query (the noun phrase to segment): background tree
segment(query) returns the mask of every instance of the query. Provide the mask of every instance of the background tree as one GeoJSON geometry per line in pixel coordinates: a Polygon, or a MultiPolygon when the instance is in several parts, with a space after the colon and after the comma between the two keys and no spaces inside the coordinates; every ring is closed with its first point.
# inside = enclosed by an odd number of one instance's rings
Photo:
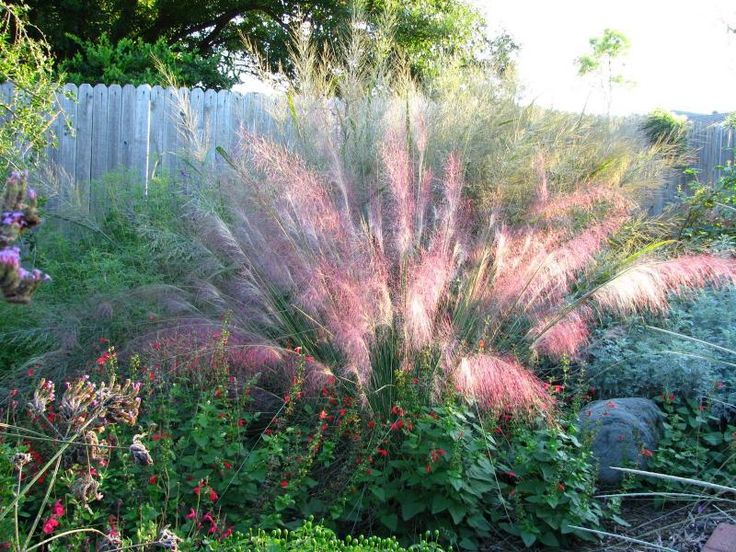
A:
{"type": "Polygon", "coordinates": [[[621,32],[607,28],[601,36],[592,38],[589,41],[592,51],[579,57],[576,61],[579,75],[584,76],[593,74],[600,78],[602,87],[606,96],[607,115],[610,116],[614,85],[623,85],[627,81],[620,72],[622,59],[628,52],[631,46],[629,39],[621,32]]]}
{"type": "Polygon", "coordinates": [[[504,57],[516,46],[506,36],[495,42],[485,37],[483,17],[465,0],[367,0],[357,3],[351,0],[215,0],[204,2],[191,0],[60,0],[51,3],[46,0],[27,0],[32,21],[49,40],[55,56],[60,60],[69,60],[81,55],[74,66],[75,74],[92,65],[86,52],[105,35],[114,49],[124,39],[134,40],[139,50],[162,41],[171,47],[180,48],[203,58],[215,58],[220,71],[229,78],[236,77],[252,68],[243,43],[244,37],[273,68],[281,67],[289,74],[292,68],[289,53],[292,28],[302,24],[309,25],[313,40],[319,45],[334,45],[344,36],[357,10],[363,13],[367,27],[376,26],[388,9],[393,12],[396,47],[406,55],[415,74],[420,75],[433,71],[433,60],[444,54],[459,55],[468,61],[487,60],[494,54],[504,57]]]}

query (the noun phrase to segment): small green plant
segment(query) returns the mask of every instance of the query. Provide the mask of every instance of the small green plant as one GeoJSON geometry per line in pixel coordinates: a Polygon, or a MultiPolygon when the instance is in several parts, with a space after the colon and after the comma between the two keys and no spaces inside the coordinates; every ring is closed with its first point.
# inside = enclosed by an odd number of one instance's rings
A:
{"type": "MultiPolygon", "coordinates": [[[[652,451],[649,467],[651,471],[682,477],[704,480],[715,484],[730,485],[736,476],[736,425],[724,422],[720,417],[714,416],[712,411],[713,403],[708,399],[685,399],[665,391],[657,400],[665,415],[663,436],[660,440],[656,451],[652,451]]],[[[652,480],[647,479],[646,484],[663,491],[682,490],[681,486],[677,483],[667,480],[658,479],[652,480]]]]}
{"type": "Polygon", "coordinates": [[[577,438],[575,426],[567,423],[559,426],[543,424],[539,428],[519,427],[511,436],[508,464],[509,468],[505,475],[504,495],[509,508],[513,512],[512,521],[500,524],[504,530],[521,538],[527,547],[539,543],[548,547],[569,547],[575,538],[592,540],[590,533],[575,529],[571,526],[599,527],[604,517],[604,510],[600,503],[594,500],[596,472],[591,450],[577,438]]]}
{"type": "Polygon", "coordinates": [[[683,152],[687,144],[687,129],[688,127],[687,118],[683,116],[678,116],[669,111],[659,108],[657,108],[647,115],[641,127],[647,137],[652,145],[667,145],[674,146],[679,152],[683,152]]]}

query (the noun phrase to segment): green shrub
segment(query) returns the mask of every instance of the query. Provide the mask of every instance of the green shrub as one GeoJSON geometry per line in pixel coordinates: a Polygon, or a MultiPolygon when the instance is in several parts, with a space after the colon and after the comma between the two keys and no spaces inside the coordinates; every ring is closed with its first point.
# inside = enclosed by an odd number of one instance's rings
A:
{"type": "Polygon", "coordinates": [[[4,176],[10,170],[27,169],[40,158],[43,150],[50,142],[48,130],[59,112],[55,97],[61,88],[53,74],[53,63],[49,45],[44,41],[31,38],[36,29],[27,24],[27,9],[22,5],[13,5],[0,0],[0,83],[12,82],[14,86],[11,95],[0,98],[0,107],[3,117],[0,127],[0,174],[4,176]]]}
{"type": "Polygon", "coordinates": [[[80,84],[84,83],[121,84],[133,84],[168,85],[171,77],[178,85],[192,87],[198,86],[215,89],[229,88],[238,81],[230,75],[223,59],[216,55],[205,57],[182,46],[170,45],[162,38],[152,44],[139,39],[124,38],[113,44],[108,35],[104,34],[96,42],[76,40],[80,49],[72,58],[61,62],[58,70],[65,75],[65,81],[80,84]],[[156,63],[160,63],[170,75],[163,75],[156,63]]]}
{"type": "MultiPolygon", "coordinates": [[[[697,479],[723,485],[732,485],[736,474],[736,464],[733,460],[736,453],[736,424],[725,423],[721,418],[713,415],[713,407],[716,403],[709,398],[697,400],[684,398],[678,395],[665,392],[656,399],[664,414],[664,431],[656,450],[646,453],[652,455],[647,470],[668,475],[697,479]]],[[[644,487],[661,491],[682,491],[687,488],[679,483],[660,479],[648,478],[638,480],[644,487]]]]}
{"type": "Polygon", "coordinates": [[[727,353],[687,339],[649,329],[649,324],[724,347],[734,344],[736,337],[736,290],[726,289],[701,292],[692,300],[674,300],[667,319],[632,320],[628,325],[606,327],[597,331],[592,346],[588,349],[589,359],[586,368],[591,384],[597,388],[602,398],[633,396],[656,397],[666,390],[682,397],[695,398],[710,395],[717,381],[725,384],[722,397],[736,389],[736,378],[732,367],[727,363],[733,361],[727,353]]]}
{"type": "Polygon", "coordinates": [[[249,531],[247,535],[235,533],[231,538],[221,542],[212,542],[210,545],[213,552],[223,552],[247,550],[254,552],[290,551],[299,552],[349,552],[382,551],[440,552],[444,549],[434,542],[423,539],[417,543],[406,548],[402,547],[395,538],[365,537],[361,535],[357,537],[348,536],[344,539],[339,539],[333,531],[309,519],[293,531],[283,530],[275,530],[268,532],[261,529],[249,531]]]}
{"type": "Polygon", "coordinates": [[[592,453],[587,445],[578,440],[575,426],[569,423],[557,426],[544,424],[536,429],[521,426],[511,437],[508,464],[510,470],[507,474],[507,501],[512,514],[512,519],[501,524],[504,530],[521,538],[527,547],[539,543],[548,547],[563,547],[568,550],[575,538],[593,540],[590,533],[570,527],[581,526],[594,529],[599,527],[604,515],[604,509],[594,498],[597,471],[592,453]]]}
{"type": "Polygon", "coordinates": [[[678,116],[664,109],[658,108],[647,115],[641,126],[642,129],[652,145],[668,145],[676,147],[678,150],[683,151],[687,144],[687,131],[688,125],[686,117],[678,116]]]}

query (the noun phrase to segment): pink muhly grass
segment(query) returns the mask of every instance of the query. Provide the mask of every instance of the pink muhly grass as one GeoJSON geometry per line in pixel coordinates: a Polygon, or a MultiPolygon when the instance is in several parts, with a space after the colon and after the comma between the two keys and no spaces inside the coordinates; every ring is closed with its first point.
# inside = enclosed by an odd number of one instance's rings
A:
{"type": "Polygon", "coordinates": [[[553,404],[553,400],[545,390],[542,382],[513,358],[503,358],[489,354],[474,354],[460,360],[459,364],[453,373],[453,378],[458,390],[477,401],[481,408],[499,413],[509,411],[524,413],[531,415],[549,410],[553,404]]]}
{"type": "Polygon", "coordinates": [[[704,254],[684,255],[671,260],[642,262],[622,272],[593,292],[592,299],[599,307],[619,315],[626,315],[641,311],[664,312],[668,310],[670,294],[679,295],[707,285],[719,286],[726,284],[736,284],[736,259],[704,254]]]}
{"type": "Polygon", "coordinates": [[[592,212],[597,206],[606,205],[608,216],[628,214],[634,207],[633,203],[610,185],[600,184],[593,186],[584,185],[572,193],[564,194],[558,194],[550,199],[549,195],[545,201],[540,200],[544,192],[540,192],[539,199],[534,206],[533,213],[545,219],[561,221],[568,220],[574,211],[592,212]]]}
{"type": "Polygon", "coordinates": [[[565,356],[573,356],[581,350],[589,341],[592,312],[588,306],[581,306],[558,319],[554,317],[548,317],[537,322],[531,330],[529,334],[538,336],[531,346],[537,352],[553,359],[559,359],[565,356]]]}
{"type": "Polygon", "coordinates": [[[388,185],[392,198],[391,218],[396,251],[399,258],[403,258],[413,245],[414,232],[413,228],[415,216],[415,195],[412,190],[414,178],[411,160],[406,147],[406,139],[400,135],[398,131],[391,130],[381,149],[388,185]]]}
{"type": "Polygon", "coordinates": [[[454,272],[453,257],[437,247],[432,250],[425,250],[415,264],[411,265],[407,271],[410,276],[405,295],[404,319],[405,329],[409,342],[417,349],[431,344],[434,333],[433,328],[439,305],[446,292],[451,278],[454,272]]]}

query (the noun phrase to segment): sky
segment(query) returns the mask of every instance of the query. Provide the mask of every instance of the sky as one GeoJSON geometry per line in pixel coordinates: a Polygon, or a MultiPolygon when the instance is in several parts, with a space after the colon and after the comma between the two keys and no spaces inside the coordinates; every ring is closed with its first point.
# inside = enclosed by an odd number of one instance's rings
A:
{"type": "Polygon", "coordinates": [[[590,50],[589,38],[601,35],[606,27],[622,32],[631,40],[631,48],[620,71],[632,84],[614,92],[611,108],[612,114],[645,113],[656,107],[700,113],[736,111],[736,34],[727,32],[727,24],[736,27],[736,3],[731,0],[618,0],[605,2],[598,0],[471,0],[487,19],[491,36],[506,30],[521,47],[518,57],[518,76],[524,88],[523,100],[566,110],[604,113],[606,109],[605,95],[590,81],[578,77],[574,59],[590,50]]]}

